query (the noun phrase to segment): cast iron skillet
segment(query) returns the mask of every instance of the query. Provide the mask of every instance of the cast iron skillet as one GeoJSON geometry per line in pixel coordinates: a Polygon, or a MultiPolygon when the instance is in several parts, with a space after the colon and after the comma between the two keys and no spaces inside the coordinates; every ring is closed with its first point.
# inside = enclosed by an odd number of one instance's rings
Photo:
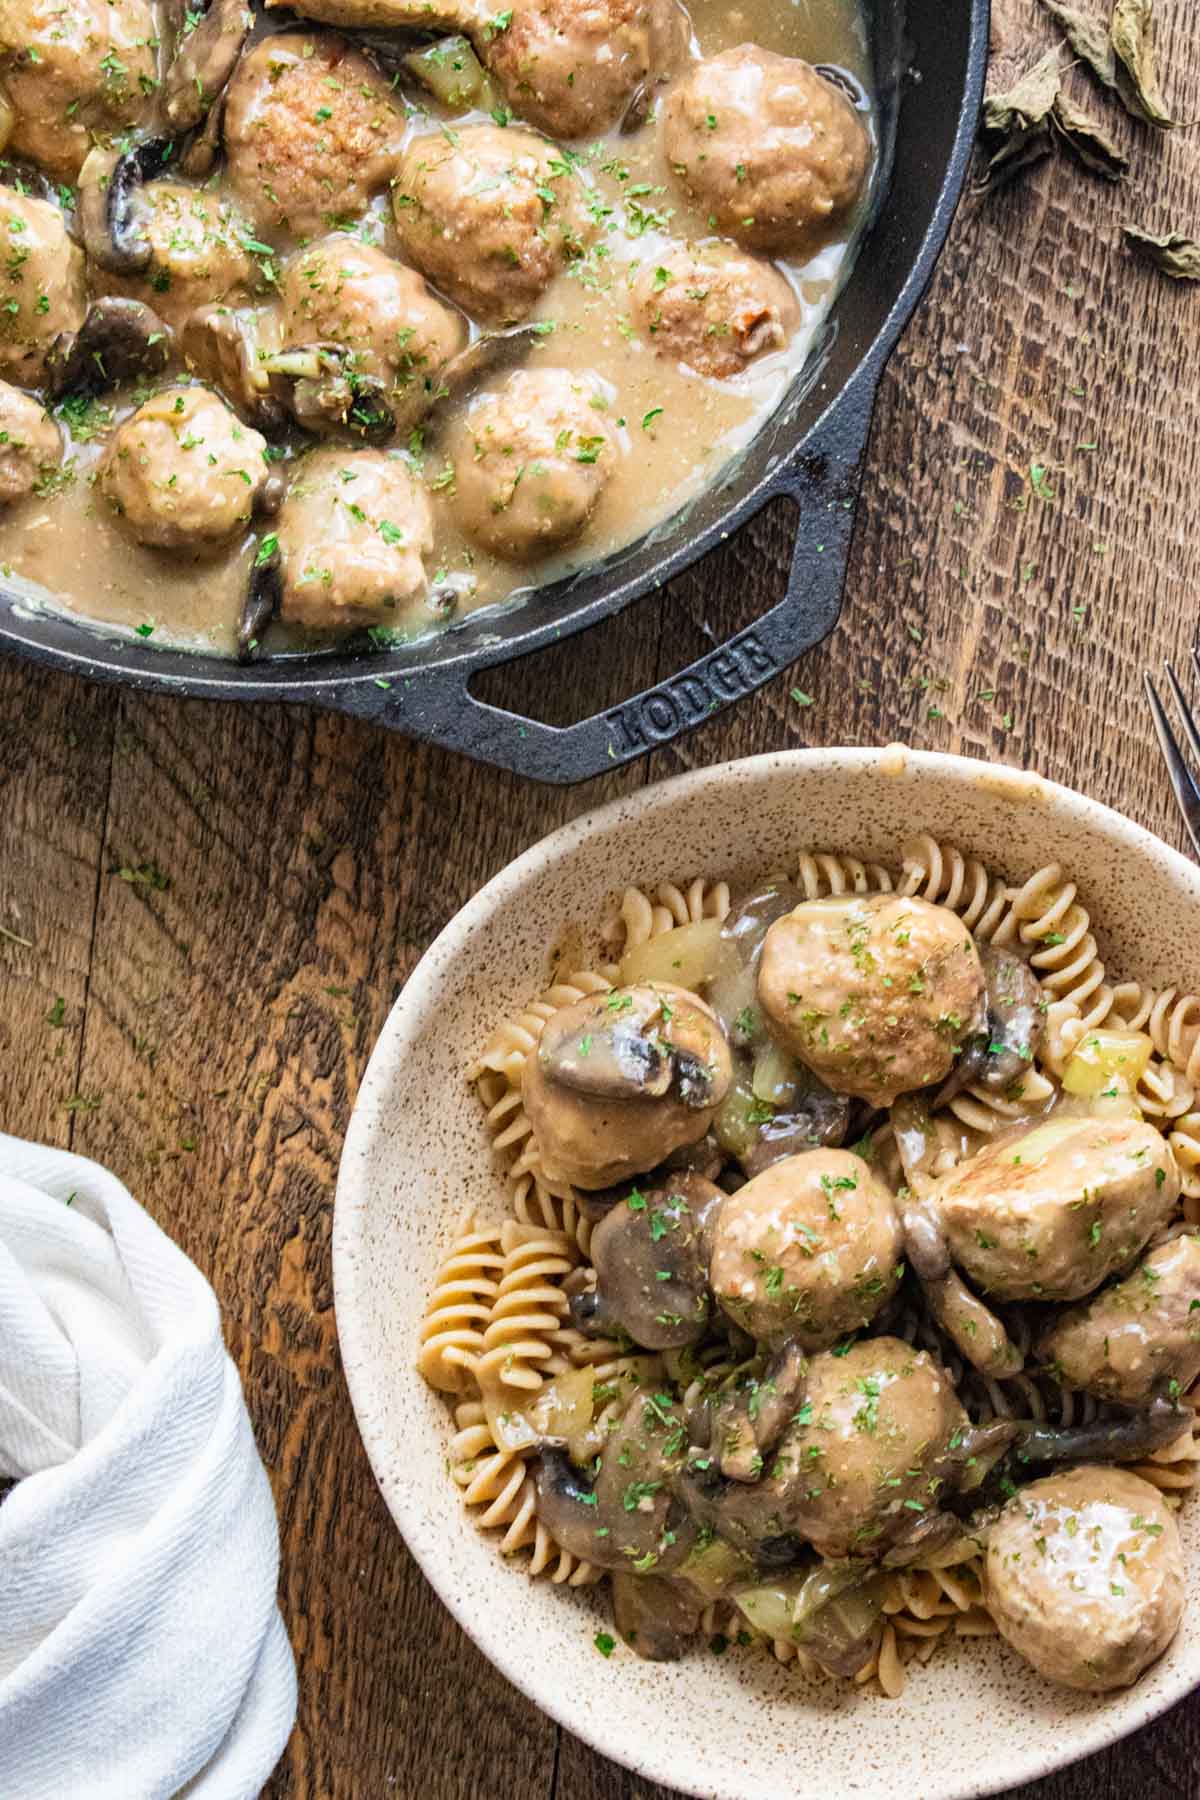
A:
{"type": "MultiPolygon", "coordinates": [[[[968,164],[987,62],[988,0],[869,0],[885,142],[892,145],[892,173],[850,279],[836,305],[823,361],[800,375],[787,398],[736,465],[689,509],[625,551],[504,611],[483,612],[428,643],[380,653],[329,653],[284,657],[246,666],[104,636],[70,619],[8,606],[0,611],[0,646],[43,664],[146,691],[216,699],[302,701],[344,711],[546,782],[578,783],[665,743],[759,686],[829,634],[838,618],[864,449],[878,382],[895,343],[927,284],[948,230],[968,164]],[[526,655],[619,611],[683,571],[781,494],[798,502],[799,522],[785,596],[760,619],[672,678],[607,712],[561,729],[481,703],[469,690],[475,672],[526,655]]],[[[0,601],[19,601],[12,590],[0,587],[0,601]]]]}

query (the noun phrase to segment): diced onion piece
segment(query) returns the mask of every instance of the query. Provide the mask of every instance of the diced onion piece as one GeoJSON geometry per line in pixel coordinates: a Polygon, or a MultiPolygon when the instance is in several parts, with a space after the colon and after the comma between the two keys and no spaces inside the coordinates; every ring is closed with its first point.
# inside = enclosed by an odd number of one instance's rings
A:
{"type": "Polygon", "coordinates": [[[1144,1033],[1098,1029],[1085,1033],[1067,1063],[1063,1075],[1063,1088],[1070,1094],[1092,1097],[1133,1093],[1146,1070],[1153,1052],[1152,1040],[1144,1033]]]}
{"type": "Polygon", "coordinates": [[[791,1640],[796,1605],[804,1584],[804,1578],[794,1578],[774,1584],[766,1584],[742,1590],[731,1597],[753,1627],[772,1639],[791,1640]]]}
{"type": "Polygon", "coordinates": [[[15,112],[7,97],[0,93],[0,153],[5,150],[10,139],[15,123],[15,112]]]}
{"type": "Polygon", "coordinates": [[[626,986],[647,982],[662,982],[697,993],[714,972],[721,942],[721,921],[714,919],[705,919],[669,931],[646,940],[627,952],[620,964],[619,985],[626,986]]]}
{"type": "Polygon", "coordinates": [[[759,1125],[772,1116],[771,1110],[756,1100],[746,1073],[735,1065],[735,1074],[728,1093],[714,1116],[712,1127],[720,1147],[732,1156],[740,1158],[748,1154],[758,1140],[759,1125]]]}
{"type": "Polygon", "coordinates": [[[454,111],[491,110],[499,104],[499,96],[467,39],[461,36],[450,36],[402,58],[405,69],[443,105],[454,111]]]}
{"type": "Polygon", "coordinates": [[[734,1580],[751,1572],[745,1558],[728,1542],[715,1536],[707,1544],[691,1553],[679,1571],[681,1577],[687,1581],[706,1602],[710,1602],[726,1594],[734,1580]]]}
{"type": "Polygon", "coordinates": [[[779,1109],[794,1106],[797,1096],[797,1071],[795,1063],[776,1045],[768,1042],[755,1057],[751,1086],[755,1099],[779,1109]]]}
{"type": "Polygon", "coordinates": [[[592,1426],[594,1398],[594,1373],[591,1366],[567,1371],[555,1377],[540,1390],[534,1402],[527,1409],[528,1418],[539,1438],[552,1439],[564,1442],[572,1461],[582,1464],[588,1457],[587,1438],[592,1426]]]}

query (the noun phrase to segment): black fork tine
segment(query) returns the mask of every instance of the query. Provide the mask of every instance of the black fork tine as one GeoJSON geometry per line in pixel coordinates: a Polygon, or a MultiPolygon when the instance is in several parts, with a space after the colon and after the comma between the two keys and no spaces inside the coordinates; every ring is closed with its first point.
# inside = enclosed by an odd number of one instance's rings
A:
{"type": "MultiPolygon", "coordinates": [[[[1173,694],[1187,740],[1196,758],[1200,760],[1200,734],[1193,713],[1170,662],[1164,660],[1164,669],[1173,694]]],[[[1191,653],[1195,656],[1195,645],[1191,653]]]]}
{"type": "Polygon", "coordinates": [[[1171,786],[1196,854],[1200,857],[1200,790],[1185,761],[1149,671],[1144,671],[1144,678],[1148,700],[1171,786]]]}

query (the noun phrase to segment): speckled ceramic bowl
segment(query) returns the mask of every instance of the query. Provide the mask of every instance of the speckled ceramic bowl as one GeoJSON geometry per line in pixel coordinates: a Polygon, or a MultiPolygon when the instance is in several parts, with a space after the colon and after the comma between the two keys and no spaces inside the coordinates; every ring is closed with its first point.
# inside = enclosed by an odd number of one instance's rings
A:
{"type": "Polygon", "coordinates": [[[449,1417],[414,1369],[418,1330],[437,1261],[467,1206],[496,1217],[503,1208],[479,1108],[462,1072],[499,1018],[544,985],[548,950],[574,921],[589,927],[622,884],[766,870],[791,862],[801,847],[837,848],[893,864],[903,841],[919,829],[962,846],[1012,880],[1059,861],[1077,881],[1110,970],[1163,984],[1200,985],[1200,871],[1146,832],[1082,796],[1017,771],[936,754],[855,749],[788,752],[708,769],[632,795],[565,827],[506,868],[452,920],[413,973],[376,1046],[352,1120],[339,1179],[334,1235],[335,1303],[344,1362],[364,1441],[385,1499],[418,1562],[455,1617],[505,1675],[545,1711],[599,1750],[652,1780],[715,1800],[781,1800],[818,1789],[824,1800],[894,1791],[926,1800],[961,1800],[1022,1783],[1095,1751],[1152,1719],[1200,1682],[1200,1498],[1182,1514],[1192,1571],[1191,1604],[1173,1647],[1133,1690],[1102,1700],[1052,1689],[997,1641],[946,1644],[894,1703],[840,1684],[808,1685],[759,1653],[698,1654],[675,1666],[643,1664],[622,1647],[607,1661],[593,1648],[608,1602],[536,1582],[499,1562],[492,1544],[475,1530],[443,1465],[449,1417]]]}

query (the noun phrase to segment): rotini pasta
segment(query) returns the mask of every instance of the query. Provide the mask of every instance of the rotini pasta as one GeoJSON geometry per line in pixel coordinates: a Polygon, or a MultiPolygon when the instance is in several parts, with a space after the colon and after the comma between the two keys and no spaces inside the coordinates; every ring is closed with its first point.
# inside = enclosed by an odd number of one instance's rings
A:
{"type": "MultiPolygon", "coordinates": [[[[638,982],[654,981],[712,955],[732,905],[727,882],[697,879],[626,888],[599,933],[611,962],[563,976],[496,1029],[469,1070],[506,1185],[508,1218],[494,1228],[465,1225],[440,1267],[422,1331],[419,1364],[432,1385],[458,1399],[449,1465],[471,1515],[504,1556],[558,1585],[591,1586],[618,1564],[559,1520],[554,1533],[540,1515],[531,1459],[540,1453],[545,1408],[588,1403],[588,1443],[598,1469],[613,1434],[629,1453],[679,1416],[679,1442],[749,1405],[765,1380],[765,1347],[715,1311],[705,1336],[665,1350],[578,1328],[569,1296],[586,1296],[585,1327],[600,1279],[592,1263],[594,1220],[649,1207],[638,1185],[593,1199],[547,1171],[522,1095],[525,1071],[551,1020],[571,1006],[593,1021],[625,1013],[638,982]]],[[[982,1080],[948,1090],[922,1114],[919,1180],[935,1182],[981,1151],[1055,1116],[1149,1120],[1170,1144],[1180,1176],[1179,1230],[1200,1224],[1200,996],[1109,977],[1077,887],[1055,863],[1012,885],[974,858],[925,834],[908,842],[895,868],[842,853],[802,852],[793,877],[765,877],[754,906],[773,907],[772,881],[804,900],[870,899],[875,907],[919,901],[954,914],[975,942],[993,947],[989,968],[1024,968],[1041,1019],[1036,1057],[1010,1065],[1005,1086],[982,1080]]],[[[946,1374],[971,1430],[1002,1445],[1012,1433],[1083,1433],[1070,1442],[1100,1443],[1121,1422],[1118,1409],[1037,1362],[1044,1320],[1025,1300],[997,1309],[1015,1361],[983,1374],[946,1333],[911,1274],[871,1324],[913,1367],[925,1357],[946,1374]]],[[[889,1572],[882,1589],[882,1626],[853,1680],[899,1698],[913,1669],[948,1642],[996,1632],[981,1537],[972,1534],[889,1572]]],[[[820,1657],[786,1630],[756,1627],[728,1598],[705,1603],[699,1625],[715,1646],[768,1644],[776,1660],[806,1678],[827,1679],[820,1657]]],[[[1174,1509],[1200,1480],[1200,1435],[1193,1421],[1164,1445],[1161,1432],[1128,1468],[1174,1509]]],[[[854,1148],[893,1193],[906,1188],[900,1116],[859,1107],[854,1148]]],[[[771,1118],[781,1103],[760,1104],[787,1077],[770,1042],[743,1062],[754,1078],[745,1107],[771,1118]]],[[[743,1140],[719,1124],[711,1167],[733,1195],[743,1178],[733,1166],[743,1140]]],[[[634,1481],[619,1512],[635,1522],[663,1483],[634,1481]]],[[[739,1032],[761,1030],[737,988],[724,1016],[739,1032]]],[[[654,1566],[660,1551],[629,1544],[635,1572],[654,1566]]],[[[669,1240],[672,1220],[660,1213],[650,1241],[669,1240]]],[[[585,1060],[593,1046],[590,1024],[572,1053],[585,1060]]],[[[581,1063],[571,1080],[590,1093],[591,1069],[581,1063]]],[[[678,1278],[669,1266],[647,1271],[649,1284],[678,1278]]],[[[860,1377],[868,1431],[875,1400],[860,1377]]],[[[537,1079],[558,1053],[546,1040],[537,1079]]],[[[842,1218],[832,1181],[828,1218],[842,1218]]],[[[669,1027],[676,1001],[660,1008],[669,1027]]]]}
{"type": "Polygon", "coordinates": [[[422,1327],[418,1369],[431,1386],[448,1393],[462,1393],[471,1386],[505,1262],[501,1246],[502,1226],[476,1231],[468,1219],[438,1270],[422,1327]]]}

